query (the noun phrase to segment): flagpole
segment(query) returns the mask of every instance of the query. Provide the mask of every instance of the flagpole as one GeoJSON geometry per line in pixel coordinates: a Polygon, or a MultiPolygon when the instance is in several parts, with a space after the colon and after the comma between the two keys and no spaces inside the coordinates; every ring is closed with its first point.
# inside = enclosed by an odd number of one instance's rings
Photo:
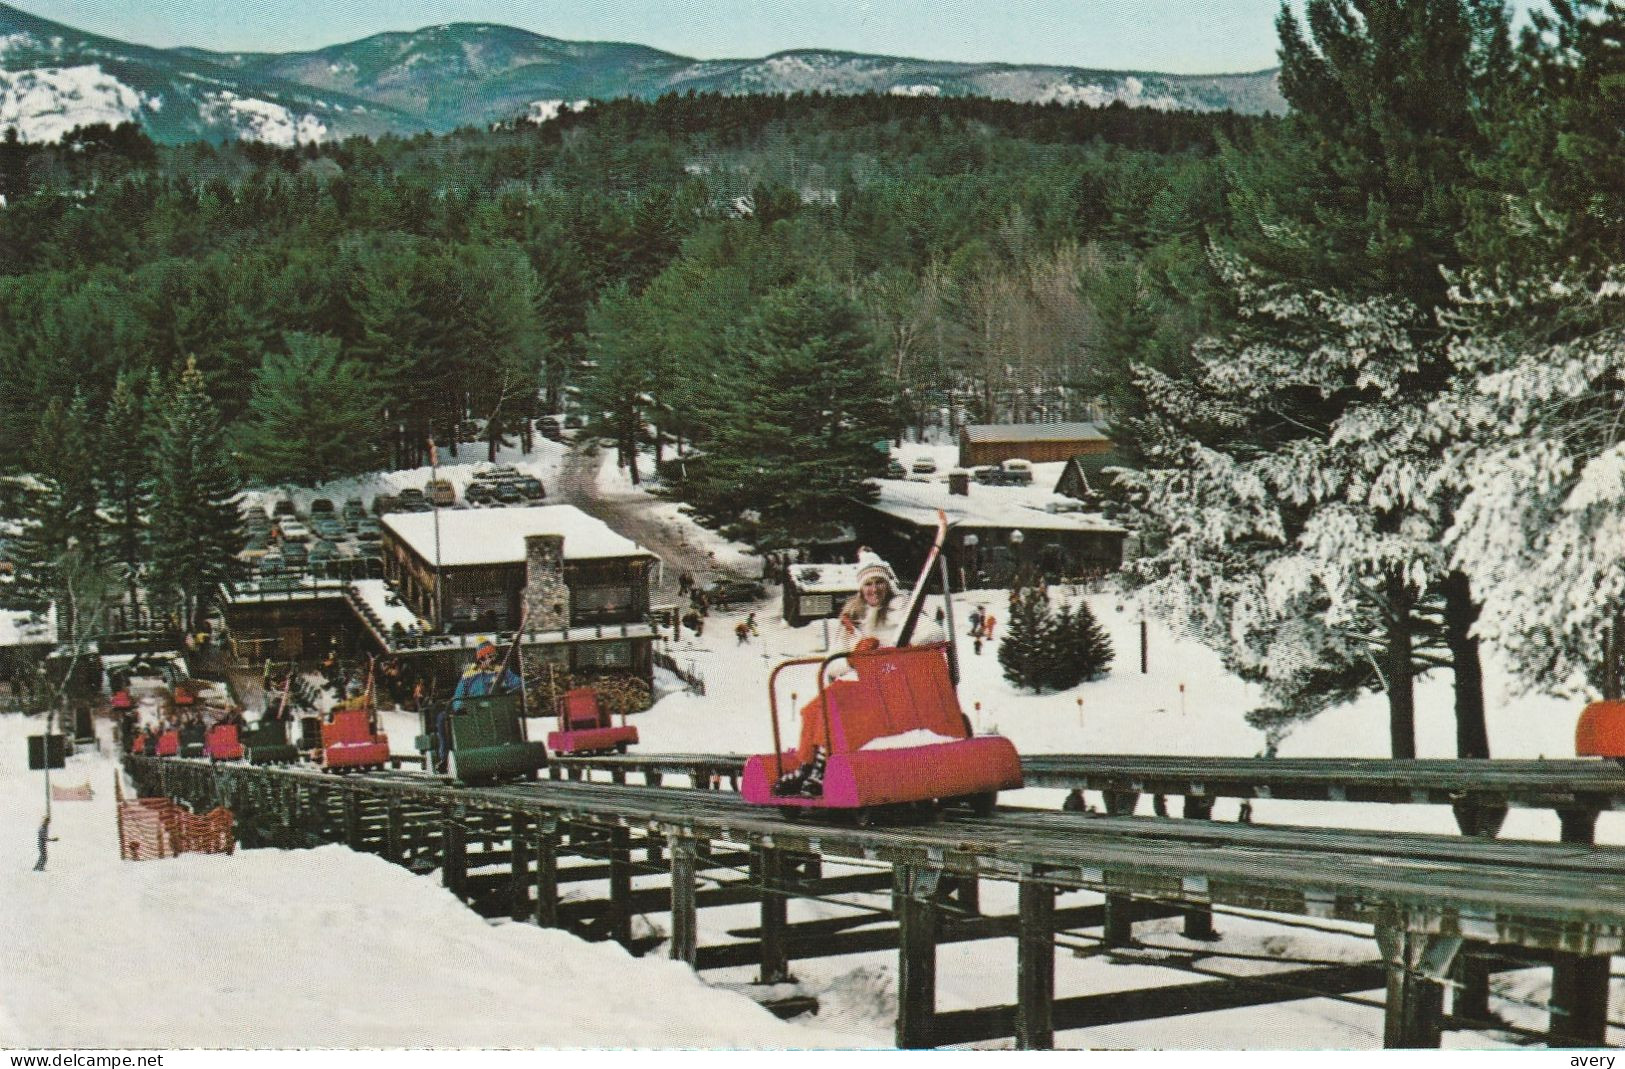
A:
{"type": "MultiPolygon", "coordinates": [[[[430,494],[430,501],[433,511],[435,566],[435,590],[434,594],[435,630],[437,634],[444,632],[443,621],[443,602],[439,513],[440,508],[434,494],[430,494]]],[[[429,441],[429,452],[431,464],[431,490],[436,489],[432,484],[438,481],[437,466],[437,449],[432,435],[429,441]]]]}

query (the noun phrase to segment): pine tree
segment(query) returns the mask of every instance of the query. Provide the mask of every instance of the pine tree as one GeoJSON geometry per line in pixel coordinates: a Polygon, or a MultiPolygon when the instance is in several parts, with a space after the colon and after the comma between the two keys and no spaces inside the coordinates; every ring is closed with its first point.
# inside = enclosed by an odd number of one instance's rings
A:
{"type": "Polygon", "coordinates": [[[283,481],[312,486],[332,479],[375,469],[380,461],[381,421],[379,390],[365,364],[344,357],[338,341],[330,337],[288,333],[285,353],[267,353],[255,379],[247,420],[236,438],[247,474],[270,484],[283,481]]]}
{"type": "Polygon", "coordinates": [[[1492,129],[1507,148],[1489,169],[1497,184],[1481,198],[1472,244],[1481,261],[1464,286],[1456,320],[1465,335],[1452,351],[1462,384],[1437,415],[1471,439],[1454,449],[1447,475],[1465,495],[1456,516],[1452,549],[1485,601],[1479,631],[1504,652],[1519,687],[1582,696],[1625,697],[1625,486],[1619,474],[1625,439],[1617,418],[1625,403],[1620,323],[1625,227],[1621,181],[1625,171],[1625,136],[1617,122],[1625,79],[1625,10],[1598,0],[1571,0],[1532,14],[1521,50],[1520,77],[1503,98],[1492,129]]]}
{"type": "Polygon", "coordinates": [[[997,654],[1005,678],[1014,685],[1030,688],[1036,692],[1042,691],[1057,670],[1058,652],[1056,622],[1044,590],[1037,586],[1022,588],[1018,586],[1010,606],[1009,617],[997,654]]]}
{"type": "Polygon", "coordinates": [[[740,370],[706,446],[707,460],[699,476],[691,478],[684,488],[697,512],[715,522],[732,526],[748,511],[756,522],[741,534],[763,549],[798,545],[808,530],[849,514],[853,500],[870,500],[877,490],[867,480],[884,472],[885,455],[874,447],[889,437],[899,417],[891,378],[883,373],[854,303],[822,283],[802,282],[772,294],[735,343],[734,358],[740,370]]]}
{"type": "Polygon", "coordinates": [[[156,444],[153,500],[151,592],[159,603],[171,609],[181,628],[200,628],[218,599],[221,584],[230,578],[243,543],[237,500],[241,488],[224,444],[224,434],[195,361],[190,359],[169,399],[166,416],[156,444]]]}
{"type": "Polygon", "coordinates": [[[1275,705],[1307,714],[1322,706],[1314,687],[1326,678],[1356,679],[1375,656],[1389,701],[1391,746],[1394,757],[1415,756],[1415,677],[1443,642],[1455,671],[1459,754],[1487,757],[1481,674],[1471,624],[1478,612],[1467,577],[1454,573],[1441,545],[1456,496],[1437,476],[1443,427],[1427,419],[1427,404],[1448,388],[1454,371],[1439,313],[1447,298],[1447,273],[1464,263],[1459,243],[1476,160],[1489,149],[1476,117],[1508,58],[1505,12],[1488,0],[1308,0],[1305,33],[1290,9],[1280,16],[1282,86],[1294,112],[1253,156],[1231,155],[1234,247],[1214,254],[1239,316],[1234,330],[1197,350],[1198,366],[1190,377],[1144,372],[1150,422],[1143,435],[1153,462],[1138,487],[1166,547],[1141,568],[1165,606],[1186,606],[1234,670],[1268,677],[1275,705]],[[1429,624],[1434,605],[1442,606],[1443,627],[1429,624]]]}
{"type": "Polygon", "coordinates": [[[1056,658],[1046,681],[1051,688],[1065,691],[1081,682],[1096,680],[1107,673],[1114,658],[1114,652],[1110,640],[1085,601],[1080,600],[1074,605],[1065,605],[1058,611],[1056,619],[1056,658]]]}
{"type": "Polygon", "coordinates": [[[129,601],[134,605],[138,579],[147,556],[147,529],[150,506],[152,437],[133,375],[127,372],[120,374],[109,402],[103,428],[99,474],[103,504],[110,518],[108,557],[123,569],[129,601]]]}

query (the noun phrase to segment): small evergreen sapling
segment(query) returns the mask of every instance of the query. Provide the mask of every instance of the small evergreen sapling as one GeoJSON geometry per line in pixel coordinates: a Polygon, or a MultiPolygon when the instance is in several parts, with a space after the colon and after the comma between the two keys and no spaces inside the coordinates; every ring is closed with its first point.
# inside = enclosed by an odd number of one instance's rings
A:
{"type": "Polygon", "coordinates": [[[1014,589],[1010,609],[1010,619],[997,654],[1004,676],[1014,685],[1032,688],[1035,692],[1043,690],[1045,675],[1054,661],[1054,639],[1055,621],[1045,592],[1041,587],[1018,588],[1014,589]]]}

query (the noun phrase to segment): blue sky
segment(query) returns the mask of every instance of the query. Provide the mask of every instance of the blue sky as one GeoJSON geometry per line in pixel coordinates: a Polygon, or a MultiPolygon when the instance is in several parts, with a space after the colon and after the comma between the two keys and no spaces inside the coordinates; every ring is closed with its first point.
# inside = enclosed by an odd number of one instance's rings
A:
{"type": "Polygon", "coordinates": [[[152,46],[190,45],[218,50],[297,51],[343,42],[387,30],[409,30],[442,22],[469,21],[501,23],[564,39],[630,41],[697,58],[754,57],[793,47],[819,47],[937,59],[1059,64],[1084,67],[1194,73],[1255,70],[1275,65],[1274,20],[1280,0],[633,0],[275,0],[11,0],[25,11],[88,31],[152,46]]]}

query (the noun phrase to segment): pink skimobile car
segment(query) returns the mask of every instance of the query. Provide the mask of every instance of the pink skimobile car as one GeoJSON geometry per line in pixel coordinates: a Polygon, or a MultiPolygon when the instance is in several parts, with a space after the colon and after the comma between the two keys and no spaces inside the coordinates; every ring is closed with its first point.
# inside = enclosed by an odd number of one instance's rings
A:
{"type": "Polygon", "coordinates": [[[1020,788],[1023,782],[1019,759],[1012,742],[1000,736],[974,736],[969,722],[960,709],[947,658],[946,642],[787,661],[777,666],[769,682],[775,752],[749,757],[745,767],[740,793],[748,803],[777,806],[787,815],[810,809],[862,811],[893,805],[965,803],[980,815],[993,812],[998,790],[1020,788]],[[818,665],[818,709],[828,750],[820,795],[780,794],[773,788],[804,759],[796,748],[785,748],[780,736],[775,685],[779,672],[798,665],[818,665]],[[828,665],[844,658],[856,672],[856,678],[825,683],[828,665]]]}
{"type": "Polygon", "coordinates": [[[620,726],[614,725],[610,714],[600,709],[596,694],[592,689],[583,687],[567,691],[557,701],[559,730],[549,733],[546,740],[547,749],[556,755],[571,756],[623,752],[639,738],[637,728],[626,724],[626,714],[622,713],[620,726]]]}

